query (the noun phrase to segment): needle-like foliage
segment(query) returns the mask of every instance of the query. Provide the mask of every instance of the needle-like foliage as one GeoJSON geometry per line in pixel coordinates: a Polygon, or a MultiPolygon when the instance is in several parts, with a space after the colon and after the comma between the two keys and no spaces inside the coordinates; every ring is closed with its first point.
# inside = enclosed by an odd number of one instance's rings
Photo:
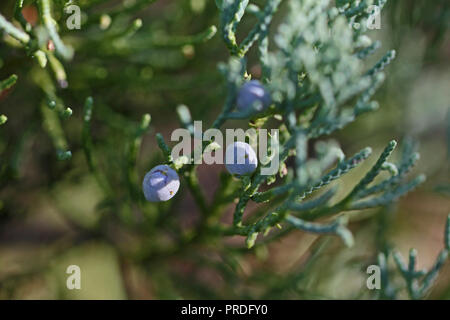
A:
{"type": "MultiPolygon", "coordinates": [[[[372,7],[384,8],[386,0],[268,0],[255,2],[247,0],[216,0],[214,9],[219,17],[191,34],[164,34],[159,23],[149,23],[137,14],[158,4],[154,0],[116,1],[16,0],[13,12],[0,14],[0,27],[6,47],[1,48],[0,55],[5,56],[11,50],[23,59],[29,79],[13,74],[0,82],[0,95],[21,85],[22,80],[33,88],[34,108],[30,130],[44,130],[61,166],[71,167],[75,176],[80,173],[75,168],[85,165],[98,186],[102,197],[96,207],[97,221],[87,226],[68,216],[63,216],[76,231],[76,242],[101,238],[116,248],[122,265],[137,264],[147,271],[160,261],[189,253],[196,263],[214,265],[232,286],[237,280],[239,257],[249,253],[260,254],[267,244],[293,232],[310,233],[319,237],[304,268],[306,274],[322,251],[328,236],[337,237],[349,248],[355,244],[351,218],[368,209],[387,207],[426,180],[424,175],[406,176],[419,158],[409,142],[399,142],[405,146],[399,160],[395,161],[396,140],[386,141],[384,150],[374,152],[369,146],[353,154],[347,154],[334,139],[336,133],[365,114],[383,108],[373,98],[386,76],[384,72],[396,57],[395,49],[380,54],[379,62],[369,63],[382,44],[369,38],[367,24],[373,17],[372,7]],[[153,102],[159,102],[147,92],[160,91],[165,103],[169,92],[177,91],[180,105],[169,113],[177,114],[181,126],[196,136],[193,120],[203,120],[207,127],[220,130],[227,126],[261,129],[277,128],[280,132],[268,147],[271,155],[278,149],[279,166],[275,174],[265,175],[263,170],[270,167],[274,158],[267,158],[252,175],[238,178],[222,172],[219,178],[219,186],[212,197],[197,175],[198,162],[191,163],[194,154],[174,159],[166,133],[155,133],[154,121],[168,115],[144,111],[153,102]],[[145,201],[140,182],[146,171],[156,164],[166,164],[176,170],[181,180],[180,192],[189,190],[199,213],[198,221],[186,230],[175,213],[180,197],[176,196],[168,202],[156,204],[145,201]],[[219,111],[214,120],[200,118],[207,110],[196,112],[182,96],[195,88],[191,80],[178,75],[197,50],[208,58],[209,41],[218,41],[228,56],[218,67],[223,80],[205,81],[204,74],[212,75],[208,62],[195,80],[215,96],[225,93],[221,106],[211,105],[210,109],[219,111]],[[271,97],[271,105],[262,112],[251,108],[238,111],[235,106],[239,90],[245,82],[255,78],[259,79],[271,97]],[[80,30],[68,30],[65,26],[65,8],[78,3],[83,13],[80,30]],[[200,247],[207,251],[216,250],[223,261],[221,266],[197,253],[200,247]],[[350,185],[341,183],[343,175],[366,170],[362,178],[350,185]],[[38,21],[31,21],[24,14],[26,7],[36,13],[38,21]],[[222,239],[237,236],[241,245],[229,245],[222,239]],[[156,140],[149,148],[143,141],[148,132],[156,140]],[[128,108],[128,103],[135,103],[141,112],[135,116],[128,108]],[[131,250],[122,239],[139,244],[131,250]],[[363,169],[359,166],[366,161],[373,164],[369,169],[363,169]],[[232,219],[222,219],[231,206],[232,219]]],[[[399,253],[394,253],[394,259],[412,299],[423,298],[430,288],[450,249],[450,227],[447,221],[444,248],[430,271],[415,270],[417,251],[411,250],[407,266],[399,253]]],[[[17,175],[24,144],[18,143],[0,174],[2,185],[17,175]]],[[[395,297],[396,288],[388,280],[387,255],[382,253],[378,260],[382,273],[384,297],[395,297]]],[[[303,274],[292,274],[267,288],[265,297],[302,280],[303,274]]],[[[200,156],[220,147],[213,141],[206,141],[201,145],[200,156]]],[[[1,131],[9,124],[6,115],[0,115],[1,131]]],[[[167,20],[175,22],[180,12],[172,11],[167,20]]]]}

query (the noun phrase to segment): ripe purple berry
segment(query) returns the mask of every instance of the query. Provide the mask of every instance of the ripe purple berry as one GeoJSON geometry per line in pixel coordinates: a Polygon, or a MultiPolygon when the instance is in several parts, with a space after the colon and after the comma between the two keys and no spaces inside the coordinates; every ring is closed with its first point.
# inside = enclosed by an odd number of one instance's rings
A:
{"type": "Polygon", "coordinates": [[[155,202],[166,201],[172,198],[177,192],[179,188],[180,184],[179,176],[175,170],[166,165],[158,165],[149,171],[145,176],[143,182],[143,188],[144,194],[146,199],[151,202],[155,202]]]}
{"type": "Polygon", "coordinates": [[[256,170],[258,163],[257,157],[255,152],[251,146],[247,143],[238,141],[232,144],[228,145],[225,156],[225,165],[228,171],[232,174],[239,175],[243,175],[250,174],[256,170]]]}
{"type": "Polygon", "coordinates": [[[262,84],[257,80],[252,80],[245,83],[241,88],[238,94],[237,101],[237,109],[241,111],[245,111],[251,108],[257,111],[262,111],[266,109],[270,105],[271,101],[270,94],[266,90],[262,84]]]}

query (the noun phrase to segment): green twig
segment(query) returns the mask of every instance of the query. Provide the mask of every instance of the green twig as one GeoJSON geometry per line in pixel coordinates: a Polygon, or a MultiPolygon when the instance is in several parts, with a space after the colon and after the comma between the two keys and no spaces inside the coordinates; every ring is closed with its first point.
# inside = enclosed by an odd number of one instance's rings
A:
{"type": "Polygon", "coordinates": [[[28,44],[30,40],[30,36],[26,33],[17,28],[12,24],[4,18],[4,16],[0,14],[0,30],[3,30],[8,34],[14,38],[18,40],[23,44],[28,44]]]}

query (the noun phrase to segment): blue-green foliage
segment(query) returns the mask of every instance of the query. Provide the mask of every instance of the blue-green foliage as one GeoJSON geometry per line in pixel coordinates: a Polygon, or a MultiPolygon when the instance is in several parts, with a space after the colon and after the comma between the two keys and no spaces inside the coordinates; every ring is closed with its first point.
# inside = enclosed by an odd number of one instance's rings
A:
{"type": "MultiPolygon", "coordinates": [[[[54,9],[49,0],[36,0],[42,28],[32,27],[21,14],[23,1],[16,1],[14,18],[22,25],[20,29],[0,15],[0,29],[9,35],[8,42],[23,49],[36,62],[30,78],[42,92],[42,100],[38,103],[44,127],[53,144],[58,160],[72,161],[72,152],[64,128],[65,121],[74,113],[60,96],[60,88],[68,87],[66,68],[76,55],[78,47],[83,54],[93,54],[92,47],[96,47],[100,66],[103,59],[120,59],[133,53],[132,65],[137,68],[146,63],[147,49],[174,48],[209,41],[218,30],[231,58],[219,65],[226,93],[221,112],[210,127],[219,129],[233,120],[247,120],[251,127],[264,128],[277,123],[280,133],[276,147],[280,148],[280,166],[277,174],[269,176],[261,174],[261,168],[271,163],[261,164],[253,175],[237,180],[226,174],[221,174],[219,187],[213,199],[206,199],[196,173],[197,165],[172,158],[171,149],[161,134],[156,134],[157,143],[163,154],[163,162],[173,167],[182,179],[180,189],[190,190],[201,215],[197,227],[183,234],[178,225],[165,222],[166,206],[147,203],[140,189],[140,175],[136,166],[143,135],[149,131],[151,116],[145,113],[138,124],[110,110],[102,103],[96,104],[95,92],[81,85],[81,92],[89,92],[94,96],[86,99],[81,123],[82,131],[79,141],[89,169],[102,191],[104,199],[97,208],[102,212],[99,226],[85,232],[95,235],[108,231],[101,226],[108,223],[124,225],[142,238],[142,251],[137,252],[135,259],[142,263],[179,253],[195,244],[213,245],[221,237],[242,236],[248,249],[296,230],[340,237],[348,247],[354,244],[348,212],[387,206],[424,181],[424,176],[405,177],[419,157],[407,144],[397,164],[389,158],[398,143],[390,141],[363,178],[340,199],[336,196],[340,178],[370,157],[373,150],[366,148],[350,156],[345,155],[337,143],[326,138],[363,115],[380,107],[372,98],[385,78],[383,71],[395,57],[395,51],[389,51],[373,66],[365,61],[380,48],[380,43],[369,38],[366,26],[371,14],[368,10],[371,5],[384,6],[384,0],[339,1],[319,0],[267,0],[261,7],[247,0],[215,0],[221,21],[196,35],[159,37],[139,32],[143,22],[137,18],[125,26],[108,29],[108,21],[120,20],[122,15],[131,15],[155,1],[138,0],[128,7],[118,7],[102,14],[92,13],[82,27],[95,29],[100,24],[102,31],[88,32],[83,40],[73,42],[74,48],[63,41],[52,15],[74,1],[54,1],[54,9]],[[240,87],[254,76],[247,67],[249,60],[260,67],[260,79],[273,101],[267,110],[236,110],[236,100],[240,87]],[[96,149],[91,124],[94,115],[127,137],[127,143],[119,148],[126,151],[120,160],[123,165],[116,167],[120,159],[112,159],[114,153],[102,153],[96,149]],[[244,218],[244,214],[251,201],[265,205],[264,214],[244,218]],[[232,225],[221,223],[219,219],[226,206],[235,201],[232,225]],[[175,240],[169,246],[152,240],[167,229],[173,230],[175,240]],[[255,23],[243,36],[239,27],[246,18],[255,23]],[[133,215],[137,210],[145,221],[141,224],[133,220],[133,215]],[[47,48],[50,39],[55,47],[54,51],[47,48]],[[292,166],[288,161],[293,158],[296,163],[292,166]],[[314,144],[316,150],[307,150],[314,144]],[[278,26],[270,26],[276,20],[278,26]],[[109,40],[99,42],[100,37],[109,40]]],[[[447,222],[446,246],[429,272],[415,270],[416,251],[411,251],[407,267],[397,252],[394,257],[412,298],[423,298],[447,256],[450,245],[450,226],[447,222]],[[417,280],[422,277],[422,284],[418,287],[417,280]]],[[[192,116],[187,106],[181,105],[177,110],[181,125],[194,134],[192,116]]],[[[17,75],[0,82],[0,92],[9,88],[17,82],[17,75]]],[[[123,81],[124,86],[146,85],[145,80],[123,81]]],[[[385,266],[387,257],[380,253],[378,264],[385,266]]],[[[92,66],[80,64],[80,68],[89,72],[92,66]]],[[[83,10],[89,11],[91,5],[84,0],[83,10]]],[[[395,297],[393,288],[385,297],[395,297]]],[[[6,116],[1,115],[0,124],[6,123],[6,116]]],[[[390,290],[389,284],[384,277],[386,292],[390,290]]],[[[206,141],[203,150],[212,144],[206,141]]],[[[102,68],[98,67],[97,75],[101,74],[102,68]]],[[[386,266],[382,274],[389,273],[386,266]]]]}
{"type": "MultiPolygon", "coordinates": [[[[403,279],[406,285],[406,290],[411,300],[412,299],[421,299],[425,297],[434,283],[440,270],[448,258],[450,247],[449,238],[450,240],[450,215],[448,215],[444,231],[444,244],[443,248],[438,254],[434,263],[429,270],[424,269],[416,270],[417,254],[418,254],[416,249],[410,249],[408,263],[405,263],[404,259],[400,252],[394,250],[392,255],[396,266],[399,273],[403,279]]],[[[378,264],[381,270],[381,288],[380,297],[393,299],[397,297],[402,290],[402,286],[398,286],[392,281],[393,275],[389,270],[388,263],[388,259],[392,251],[390,248],[386,253],[382,252],[378,254],[378,264]]]]}

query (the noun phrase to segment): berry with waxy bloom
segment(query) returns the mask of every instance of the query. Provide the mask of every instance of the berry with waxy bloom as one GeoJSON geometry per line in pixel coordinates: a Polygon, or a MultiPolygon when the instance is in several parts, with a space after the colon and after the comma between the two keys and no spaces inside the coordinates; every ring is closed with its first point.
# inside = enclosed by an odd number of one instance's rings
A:
{"type": "Polygon", "coordinates": [[[229,145],[226,149],[225,156],[225,165],[227,170],[232,174],[239,175],[237,176],[250,174],[255,171],[258,165],[257,155],[251,146],[247,143],[239,141],[229,145]]]}
{"type": "Polygon", "coordinates": [[[237,100],[236,104],[239,111],[246,111],[252,108],[257,111],[262,111],[269,107],[271,100],[270,95],[261,83],[257,80],[252,80],[245,83],[241,88],[238,93],[237,100]]]}
{"type": "Polygon", "coordinates": [[[143,180],[143,188],[144,194],[146,199],[151,202],[155,202],[166,201],[172,198],[177,192],[179,188],[180,184],[179,176],[175,170],[166,165],[158,165],[149,171],[145,176],[143,180]]]}

